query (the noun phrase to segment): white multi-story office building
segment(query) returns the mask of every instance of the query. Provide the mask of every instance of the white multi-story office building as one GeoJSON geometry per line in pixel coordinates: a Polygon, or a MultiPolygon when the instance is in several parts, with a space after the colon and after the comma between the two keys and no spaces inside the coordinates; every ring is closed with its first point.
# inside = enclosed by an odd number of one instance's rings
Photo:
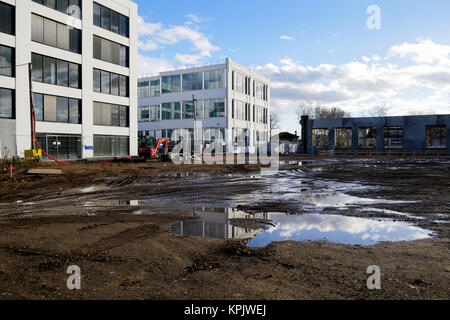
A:
{"type": "Polygon", "coordinates": [[[203,131],[201,139],[198,135],[195,140],[201,140],[203,147],[211,141],[222,137],[226,145],[225,152],[232,153],[255,152],[258,145],[269,141],[270,127],[270,98],[269,79],[228,59],[224,63],[211,66],[206,66],[160,73],[155,76],[140,78],[138,84],[139,106],[139,133],[140,137],[171,138],[174,131],[178,129],[189,130],[192,138],[194,129],[200,125],[194,125],[195,119],[201,126],[203,131]]]}
{"type": "Polygon", "coordinates": [[[24,156],[24,151],[32,148],[28,62],[33,64],[32,76],[36,117],[37,141],[46,152],[59,159],[69,159],[137,155],[137,86],[138,55],[137,50],[137,3],[127,0],[0,0],[0,157],[24,156]]]}

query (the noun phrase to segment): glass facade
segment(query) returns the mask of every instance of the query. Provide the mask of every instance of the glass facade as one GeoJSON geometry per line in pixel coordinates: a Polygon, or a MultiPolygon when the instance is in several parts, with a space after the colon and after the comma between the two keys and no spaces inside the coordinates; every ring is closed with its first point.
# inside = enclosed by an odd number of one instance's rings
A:
{"type": "Polygon", "coordinates": [[[82,0],[31,0],[34,2],[44,5],[48,7],[69,15],[76,18],[81,19],[81,10],[82,6],[81,4],[82,0]]]}
{"type": "Polygon", "coordinates": [[[36,119],[37,121],[56,122],[66,123],[81,124],[81,100],[77,99],[47,95],[40,94],[34,92],[33,99],[35,109],[36,119]]]}
{"type": "Polygon", "coordinates": [[[202,72],[197,72],[199,73],[182,74],[183,87],[183,91],[190,91],[201,90],[203,89],[202,82],[202,72]]]}
{"type": "Polygon", "coordinates": [[[181,92],[181,79],[180,75],[177,75],[173,76],[166,76],[162,77],[162,93],[170,93],[181,92]]]}
{"type": "Polygon", "coordinates": [[[161,109],[159,105],[155,105],[153,106],[148,106],[140,107],[139,110],[139,122],[159,122],[161,119],[161,109]]]}
{"type": "Polygon", "coordinates": [[[94,157],[108,157],[112,156],[116,157],[121,156],[129,156],[129,137],[125,136],[108,136],[94,135],[94,157]]]}
{"type": "Polygon", "coordinates": [[[117,12],[99,4],[94,2],[94,25],[110,31],[121,35],[125,37],[129,37],[129,18],[117,12]]]}
{"type": "Polygon", "coordinates": [[[111,63],[125,67],[129,68],[129,48],[125,46],[119,44],[99,37],[94,35],[93,40],[93,44],[94,50],[93,57],[96,59],[111,63]]]}
{"type": "Polygon", "coordinates": [[[12,48],[6,46],[0,45],[0,75],[5,76],[13,77],[15,74],[15,50],[12,48]]]}
{"type": "MultiPolygon", "coordinates": [[[[54,158],[61,160],[77,159],[81,157],[81,136],[61,135],[48,134],[42,133],[37,133],[37,140],[39,144],[48,154],[54,158]]],[[[44,155],[44,160],[46,157],[44,155]]]]}
{"type": "Polygon", "coordinates": [[[205,100],[204,103],[204,118],[212,118],[225,117],[225,99],[215,99],[213,100],[205,100]]]}
{"type": "Polygon", "coordinates": [[[225,82],[226,84],[225,77],[225,70],[216,70],[214,71],[204,72],[204,89],[212,89],[225,88],[225,82]]]}
{"type": "Polygon", "coordinates": [[[129,77],[97,69],[93,69],[93,84],[94,92],[101,92],[101,93],[127,97],[129,96],[129,88],[128,90],[129,82],[129,77]]]}
{"type": "Polygon", "coordinates": [[[150,97],[153,97],[160,96],[160,80],[154,80],[150,82],[150,97]]]}
{"type": "Polygon", "coordinates": [[[13,119],[15,118],[15,103],[14,90],[2,88],[0,88],[0,118],[13,119]]]}
{"type": "Polygon", "coordinates": [[[129,127],[129,107],[125,106],[118,105],[106,103],[94,102],[93,110],[94,114],[94,125],[106,126],[121,127],[129,127]]]}
{"type": "Polygon", "coordinates": [[[162,106],[162,120],[176,120],[181,119],[181,103],[179,102],[175,102],[171,103],[163,103],[162,106]]]}
{"type": "Polygon", "coordinates": [[[183,119],[193,119],[194,117],[194,105],[192,101],[187,101],[189,102],[183,102],[183,108],[182,106],[183,115],[183,119]]]}
{"type": "Polygon", "coordinates": [[[81,30],[70,28],[68,26],[40,16],[32,14],[32,40],[41,43],[76,53],[81,54],[81,30]]]}
{"type": "Polygon", "coordinates": [[[138,98],[149,98],[150,94],[149,89],[150,84],[149,81],[141,81],[143,82],[138,82],[138,98]]]}
{"type": "Polygon", "coordinates": [[[14,35],[15,33],[15,7],[10,5],[3,2],[0,2],[0,32],[5,33],[10,35],[14,35]]]}

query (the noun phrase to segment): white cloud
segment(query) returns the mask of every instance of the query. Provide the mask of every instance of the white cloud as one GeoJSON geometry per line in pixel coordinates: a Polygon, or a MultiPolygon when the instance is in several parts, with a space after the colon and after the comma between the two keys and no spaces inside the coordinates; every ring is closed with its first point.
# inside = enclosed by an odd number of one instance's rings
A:
{"type": "Polygon", "coordinates": [[[294,38],[286,35],[284,35],[280,36],[281,41],[282,40],[286,40],[291,41],[289,40],[294,40],[294,38]]]}
{"type": "Polygon", "coordinates": [[[423,39],[425,40],[420,40],[420,42],[416,44],[405,43],[391,47],[388,53],[388,57],[397,57],[410,59],[417,63],[422,63],[442,65],[450,66],[450,46],[442,45],[435,43],[430,39],[423,39]]]}
{"type": "MultiPolygon", "coordinates": [[[[186,42],[190,43],[192,47],[191,49],[192,53],[179,53],[174,55],[174,59],[179,62],[185,64],[199,63],[206,58],[210,58],[213,54],[221,49],[217,46],[213,45],[207,37],[196,28],[186,25],[165,26],[161,23],[156,23],[146,22],[142,17],[138,17],[138,27],[140,40],[139,43],[139,49],[143,51],[151,51],[163,48],[176,45],[182,42],[186,42]]],[[[187,15],[191,20],[197,22],[206,20],[193,15],[187,15]]]]}
{"type": "Polygon", "coordinates": [[[168,60],[164,58],[154,58],[146,56],[140,55],[139,56],[139,76],[152,75],[160,72],[172,70],[174,66],[170,64],[168,60]]]}
{"type": "Polygon", "coordinates": [[[192,14],[188,14],[187,16],[186,14],[186,19],[187,17],[190,21],[187,22],[187,24],[198,23],[202,23],[207,22],[211,20],[211,18],[200,17],[196,15],[192,14]]]}
{"type": "Polygon", "coordinates": [[[255,68],[260,72],[269,77],[272,85],[272,110],[276,113],[288,113],[293,114],[301,103],[310,101],[331,105],[338,105],[355,115],[359,115],[379,101],[388,101],[392,111],[397,115],[400,110],[403,114],[423,110],[434,110],[438,113],[450,113],[450,107],[446,94],[437,95],[437,92],[450,92],[450,46],[437,44],[430,40],[422,40],[412,44],[405,43],[390,48],[385,58],[375,55],[369,57],[365,56],[359,61],[345,63],[340,65],[322,64],[318,66],[306,66],[287,57],[278,63],[271,63],[255,68]],[[394,57],[402,66],[395,64],[390,61],[394,57]],[[412,91],[415,97],[409,97],[412,91]]]}

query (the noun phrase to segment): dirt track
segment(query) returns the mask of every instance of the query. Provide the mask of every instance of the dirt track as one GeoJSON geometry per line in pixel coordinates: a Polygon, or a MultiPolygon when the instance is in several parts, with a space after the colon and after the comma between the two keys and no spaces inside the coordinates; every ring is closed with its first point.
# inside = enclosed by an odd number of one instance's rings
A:
{"type": "Polygon", "coordinates": [[[78,164],[62,168],[65,175],[58,177],[31,177],[18,170],[13,183],[5,173],[0,179],[0,299],[387,299],[450,299],[449,221],[450,217],[450,163],[445,161],[355,161],[310,161],[300,168],[296,165],[285,166],[280,176],[267,179],[258,177],[258,166],[175,166],[171,164],[78,164]],[[298,200],[306,189],[313,194],[319,189],[310,182],[315,180],[376,186],[376,189],[352,189],[345,193],[352,196],[416,202],[378,204],[373,208],[386,211],[361,211],[361,206],[348,206],[343,211],[331,206],[323,208],[323,213],[353,217],[390,218],[408,222],[436,233],[433,239],[410,242],[384,243],[371,246],[340,245],[327,242],[277,242],[262,248],[248,248],[243,241],[174,236],[166,230],[168,226],[181,219],[191,219],[192,206],[231,206],[249,212],[283,212],[300,214],[308,207],[298,200]],[[71,265],[79,265],[82,271],[82,291],[69,291],[66,287],[66,268],[71,265]],[[366,285],[366,268],[371,265],[379,265],[382,271],[382,291],[369,291],[366,285]],[[142,200],[137,208],[114,201],[142,200]],[[268,181],[280,181],[279,187],[267,187],[268,181]],[[392,216],[393,211],[408,212],[408,216],[392,216]],[[297,189],[292,187],[299,177],[304,179],[297,189]]]}

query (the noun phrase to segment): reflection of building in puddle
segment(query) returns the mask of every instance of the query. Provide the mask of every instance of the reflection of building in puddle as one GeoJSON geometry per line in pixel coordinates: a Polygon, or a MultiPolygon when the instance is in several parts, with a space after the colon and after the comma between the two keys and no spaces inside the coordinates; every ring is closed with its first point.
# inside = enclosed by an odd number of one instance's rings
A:
{"type": "Polygon", "coordinates": [[[95,201],[89,201],[85,202],[84,206],[87,207],[111,207],[130,206],[137,206],[141,205],[139,200],[97,200],[95,201]]]}
{"type": "Polygon", "coordinates": [[[269,213],[263,213],[251,214],[229,208],[203,208],[194,208],[193,216],[199,219],[180,221],[175,223],[169,227],[169,231],[177,235],[184,236],[194,236],[221,239],[247,239],[252,238],[264,231],[266,225],[259,224],[258,221],[270,221],[269,213]],[[236,223],[241,221],[256,222],[256,223],[249,223],[247,228],[242,226],[246,223],[236,223]]]}

